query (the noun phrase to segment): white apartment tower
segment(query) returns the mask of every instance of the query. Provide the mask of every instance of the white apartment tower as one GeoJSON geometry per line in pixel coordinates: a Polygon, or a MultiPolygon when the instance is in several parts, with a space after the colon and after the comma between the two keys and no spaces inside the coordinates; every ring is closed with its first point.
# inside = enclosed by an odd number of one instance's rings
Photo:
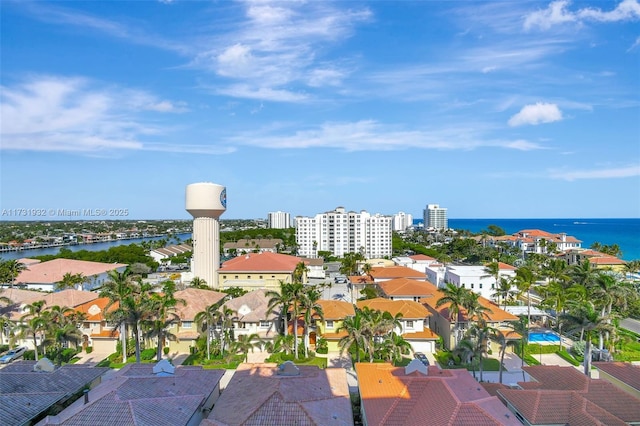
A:
{"type": "Polygon", "coordinates": [[[447,208],[442,208],[437,204],[428,204],[426,209],[424,211],[424,229],[432,228],[438,230],[443,230],[448,229],[447,208]]]}
{"type": "Polygon", "coordinates": [[[268,228],[277,229],[285,229],[291,227],[291,223],[290,214],[286,212],[276,211],[278,212],[268,212],[268,228]]]}
{"type": "Polygon", "coordinates": [[[399,232],[403,232],[407,229],[413,226],[413,218],[411,214],[407,214],[403,212],[399,212],[393,216],[393,222],[392,227],[393,231],[399,232]]]}
{"type": "Polygon", "coordinates": [[[354,253],[361,252],[366,258],[374,258],[392,255],[392,217],[378,214],[373,215],[365,211],[357,212],[346,212],[343,207],[338,207],[333,211],[318,214],[313,217],[296,217],[296,240],[299,256],[316,257],[319,251],[329,251],[334,255],[340,257],[347,253],[354,253]]]}

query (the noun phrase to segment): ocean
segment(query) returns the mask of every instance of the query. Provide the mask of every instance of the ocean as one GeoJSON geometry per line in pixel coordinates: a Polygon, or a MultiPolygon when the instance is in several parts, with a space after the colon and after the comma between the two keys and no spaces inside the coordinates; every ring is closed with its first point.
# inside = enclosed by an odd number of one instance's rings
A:
{"type": "MultiPolygon", "coordinates": [[[[552,233],[565,233],[582,241],[582,248],[589,248],[595,241],[605,245],[618,244],[622,252],[621,258],[628,261],[640,259],[640,219],[619,219],[614,219],[449,219],[449,227],[454,229],[465,230],[475,233],[479,232],[491,225],[496,225],[504,229],[508,235],[526,229],[538,229],[552,233]]],[[[422,223],[422,220],[414,220],[414,224],[422,223]]]]}

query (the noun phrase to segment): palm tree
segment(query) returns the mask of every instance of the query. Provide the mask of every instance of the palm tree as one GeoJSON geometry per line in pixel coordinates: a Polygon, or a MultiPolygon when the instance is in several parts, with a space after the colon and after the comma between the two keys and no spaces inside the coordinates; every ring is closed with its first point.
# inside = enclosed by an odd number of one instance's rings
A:
{"type": "Polygon", "coordinates": [[[39,300],[27,305],[23,308],[28,312],[20,318],[22,322],[19,326],[21,333],[20,333],[23,338],[28,335],[33,338],[35,353],[35,360],[38,361],[38,349],[37,336],[42,335],[41,341],[44,341],[44,335],[49,325],[44,314],[44,305],[47,303],[43,300],[39,300]]]}
{"type": "Polygon", "coordinates": [[[77,285],[81,285],[88,281],[87,277],[85,277],[82,273],[72,274],[68,272],[64,274],[64,275],[61,281],[57,282],[55,286],[57,290],[71,289],[75,289],[77,285]]]}
{"type": "Polygon", "coordinates": [[[503,332],[503,331],[498,329],[494,329],[491,334],[491,338],[498,343],[499,347],[500,363],[499,379],[499,383],[502,383],[503,372],[504,366],[504,358],[506,350],[509,346],[516,346],[516,341],[507,338],[508,333],[503,332]]]}
{"type": "Polygon", "coordinates": [[[211,289],[203,278],[197,277],[195,277],[191,280],[190,287],[201,289],[205,289],[207,290],[211,289]]]}
{"type": "Polygon", "coordinates": [[[475,356],[477,356],[479,360],[479,367],[480,381],[483,382],[483,357],[487,352],[488,338],[495,332],[494,328],[489,326],[483,319],[480,319],[470,327],[468,334],[474,338],[475,342],[475,356]]]}
{"type": "Polygon", "coordinates": [[[494,278],[494,282],[495,284],[494,288],[498,288],[498,283],[500,279],[500,266],[499,262],[495,261],[493,261],[485,265],[484,270],[485,272],[494,278]]]}
{"type": "Polygon", "coordinates": [[[292,335],[283,336],[278,334],[272,342],[267,342],[266,346],[266,350],[271,353],[279,352],[281,351],[287,354],[293,353],[293,348],[294,344],[292,335]]]}
{"type": "Polygon", "coordinates": [[[356,308],[354,316],[350,316],[344,319],[341,326],[336,330],[337,332],[344,331],[346,332],[346,336],[342,337],[338,343],[340,350],[340,356],[346,351],[350,352],[354,349],[356,356],[356,362],[360,362],[360,352],[361,348],[367,350],[367,341],[364,334],[365,324],[364,317],[360,309],[356,308]]]}
{"type": "Polygon", "coordinates": [[[262,346],[262,342],[257,334],[254,333],[249,335],[240,335],[235,342],[232,343],[231,348],[231,353],[237,354],[238,352],[244,354],[243,361],[247,362],[248,354],[249,350],[254,351],[254,348],[262,346]]]}
{"type": "Polygon", "coordinates": [[[322,297],[319,291],[313,288],[307,288],[302,294],[300,300],[300,308],[304,318],[304,346],[305,358],[308,358],[309,346],[309,326],[315,317],[324,320],[324,314],[321,306],[317,301],[322,297]]]}
{"type": "Polygon", "coordinates": [[[506,309],[507,303],[512,300],[516,293],[513,289],[513,279],[506,277],[500,277],[500,278],[494,292],[491,296],[496,300],[503,302],[503,309],[506,309]]]}
{"type": "Polygon", "coordinates": [[[305,278],[307,273],[309,270],[305,262],[301,261],[302,262],[297,263],[293,272],[292,277],[292,281],[295,282],[301,283],[305,282],[305,278]]]}
{"type": "Polygon", "coordinates": [[[613,329],[609,323],[609,317],[602,317],[591,301],[576,307],[572,312],[563,315],[562,318],[568,325],[567,332],[572,333],[579,330],[581,334],[581,341],[583,336],[585,340],[584,364],[584,374],[590,377],[591,349],[591,344],[594,333],[613,329]]]}
{"type": "Polygon", "coordinates": [[[516,270],[516,275],[514,281],[521,295],[522,294],[527,293],[527,307],[528,305],[527,318],[528,324],[531,324],[531,291],[537,280],[537,275],[531,267],[526,266],[522,266],[516,270]]]}
{"type": "Polygon", "coordinates": [[[413,350],[410,343],[401,336],[393,332],[391,334],[387,335],[380,345],[380,352],[385,355],[387,360],[392,363],[395,363],[400,361],[404,355],[410,354],[413,350]]]}
{"type": "Polygon", "coordinates": [[[175,299],[176,284],[172,281],[164,281],[161,293],[153,293],[150,297],[149,301],[150,305],[150,311],[153,312],[152,316],[143,322],[148,328],[145,334],[146,338],[157,337],[157,351],[156,355],[158,363],[162,358],[162,350],[165,345],[166,339],[172,340],[176,340],[178,337],[168,331],[171,326],[179,321],[179,317],[175,312],[178,304],[186,305],[186,302],[182,299],[175,299]]]}
{"type": "Polygon", "coordinates": [[[588,259],[585,259],[581,264],[573,265],[570,269],[569,274],[575,283],[585,288],[590,288],[594,283],[599,272],[596,267],[592,266],[588,259]]]}
{"type": "Polygon", "coordinates": [[[460,341],[459,328],[459,318],[460,310],[462,309],[464,301],[467,297],[468,292],[465,288],[456,286],[454,283],[447,283],[444,289],[440,291],[444,294],[436,303],[436,308],[448,303],[449,319],[450,321],[454,322],[454,340],[456,343],[460,341]]]}
{"type": "Polygon", "coordinates": [[[4,345],[5,343],[5,337],[9,338],[8,337],[14,324],[8,317],[0,315],[0,345],[4,345]]]}
{"type": "Polygon", "coordinates": [[[461,363],[471,365],[474,379],[476,378],[476,367],[475,369],[476,361],[475,363],[476,346],[475,342],[467,338],[460,341],[453,351],[453,354],[459,358],[461,363]]]}
{"type": "Polygon", "coordinates": [[[216,317],[216,324],[220,326],[221,349],[223,356],[227,346],[230,346],[234,339],[232,333],[232,326],[233,316],[237,313],[227,306],[223,305],[218,311],[216,317]]]}
{"type": "Polygon", "coordinates": [[[267,315],[271,314],[275,310],[279,307],[279,316],[284,328],[283,334],[288,336],[288,316],[289,308],[292,302],[291,285],[290,283],[286,283],[284,280],[280,280],[279,283],[280,287],[279,291],[270,290],[265,292],[265,296],[269,297],[267,315]]]}
{"type": "Polygon", "coordinates": [[[14,260],[4,260],[0,262],[0,283],[9,283],[11,287],[13,287],[15,280],[20,274],[24,270],[28,269],[26,265],[22,263],[17,260],[13,259],[14,260]]]}
{"type": "Polygon", "coordinates": [[[207,306],[204,311],[199,312],[195,315],[194,320],[197,325],[199,330],[206,333],[207,360],[210,360],[210,353],[211,331],[211,325],[216,323],[217,319],[217,312],[220,306],[224,303],[224,299],[222,299],[214,304],[207,306]]]}
{"type": "MultiPolygon", "coordinates": [[[[131,280],[131,272],[127,269],[122,272],[114,270],[108,272],[108,281],[104,283],[99,292],[99,297],[106,297],[110,300],[105,307],[104,312],[109,312],[109,308],[115,304],[119,305],[122,300],[133,292],[133,284],[131,280]]],[[[123,358],[123,362],[126,363],[127,353],[127,325],[125,321],[120,324],[120,334],[123,358]]]]}
{"type": "Polygon", "coordinates": [[[294,320],[294,325],[293,329],[294,335],[294,354],[295,358],[298,358],[298,347],[299,343],[298,338],[298,322],[300,314],[300,300],[304,292],[304,287],[302,283],[298,282],[293,282],[290,286],[290,291],[292,303],[291,302],[292,312],[292,316],[294,320]]]}
{"type": "MultiPolygon", "coordinates": [[[[561,280],[552,280],[545,286],[543,299],[541,303],[542,305],[552,309],[556,312],[556,318],[559,318],[565,311],[568,301],[574,301],[585,300],[586,296],[586,291],[582,287],[575,285],[570,280],[559,281],[561,280]]],[[[562,331],[563,321],[557,321],[558,329],[558,333],[562,336],[562,331]]],[[[562,350],[562,338],[560,340],[560,350],[562,350]]]]}

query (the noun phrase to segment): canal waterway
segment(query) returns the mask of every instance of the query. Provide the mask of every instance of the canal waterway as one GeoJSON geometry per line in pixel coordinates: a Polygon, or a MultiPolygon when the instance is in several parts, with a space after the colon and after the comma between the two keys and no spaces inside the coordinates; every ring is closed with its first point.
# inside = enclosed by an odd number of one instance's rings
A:
{"type": "MultiPolygon", "coordinates": [[[[9,260],[38,256],[58,254],[63,247],[74,252],[82,250],[93,251],[97,251],[108,250],[109,248],[122,245],[139,244],[144,241],[155,241],[163,239],[170,239],[166,235],[164,236],[152,237],[144,238],[126,239],[86,244],[68,245],[44,248],[15,251],[9,251],[0,253],[0,259],[9,260]]],[[[192,233],[186,233],[182,234],[175,235],[181,242],[191,238],[192,233]]],[[[172,240],[172,244],[175,240],[175,239],[172,240]]]]}

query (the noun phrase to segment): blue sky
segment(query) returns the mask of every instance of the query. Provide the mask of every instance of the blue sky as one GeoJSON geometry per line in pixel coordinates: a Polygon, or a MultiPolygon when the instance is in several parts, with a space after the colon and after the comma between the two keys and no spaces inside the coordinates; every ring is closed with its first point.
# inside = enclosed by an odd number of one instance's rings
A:
{"type": "Polygon", "coordinates": [[[351,210],[388,214],[404,211],[420,218],[425,204],[436,203],[448,208],[451,218],[640,217],[640,5],[637,0],[585,2],[339,1],[166,1],[1,2],[1,220],[26,219],[14,209],[128,209],[129,219],[189,218],[184,209],[184,189],[188,183],[208,181],[227,186],[228,209],[222,218],[259,218],[276,209],[306,216],[343,206],[351,210]]]}

